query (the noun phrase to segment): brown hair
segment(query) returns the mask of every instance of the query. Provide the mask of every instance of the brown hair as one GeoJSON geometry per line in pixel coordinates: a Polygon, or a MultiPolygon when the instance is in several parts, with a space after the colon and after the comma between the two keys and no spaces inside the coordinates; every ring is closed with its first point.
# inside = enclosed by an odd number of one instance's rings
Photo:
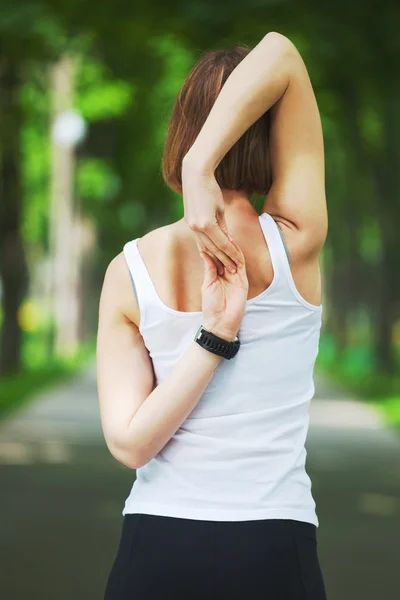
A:
{"type": "MultiPolygon", "coordinates": [[[[240,45],[231,50],[215,50],[205,53],[190,71],[178,95],[167,130],[162,161],[162,175],[168,186],[182,195],[182,180],[181,176],[182,160],[194,142],[204,123],[220,91],[230,74],[251,50],[245,45],[240,45]]],[[[221,189],[242,190],[250,197],[254,194],[267,194],[271,184],[271,177],[268,146],[269,124],[269,111],[267,111],[243,134],[222,159],[215,172],[216,179],[221,189]]]]}

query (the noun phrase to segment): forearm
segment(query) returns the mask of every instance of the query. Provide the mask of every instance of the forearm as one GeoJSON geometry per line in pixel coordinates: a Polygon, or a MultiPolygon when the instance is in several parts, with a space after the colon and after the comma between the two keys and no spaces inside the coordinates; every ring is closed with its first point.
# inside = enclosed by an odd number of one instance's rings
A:
{"type": "Polygon", "coordinates": [[[197,403],[205,390],[222,358],[201,347],[194,340],[172,369],[166,378],[155,388],[142,404],[131,420],[124,436],[123,447],[127,460],[135,469],[147,463],[163,448],[186,419],[197,403]]]}
{"type": "Polygon", "coordinates": [[[295,67],[294,57],[298,54],[296,48],[286,37],[273,32],[266,35],[257,45],[239,64],[230,75],[221,90],[200,132],[191,148],[184,159],[184,168],[194,165],[208,172],[214,172],[220,162],[230,149],[253,123],[257,120],[280,99],[289,85],[291,72],[295,67]]]}

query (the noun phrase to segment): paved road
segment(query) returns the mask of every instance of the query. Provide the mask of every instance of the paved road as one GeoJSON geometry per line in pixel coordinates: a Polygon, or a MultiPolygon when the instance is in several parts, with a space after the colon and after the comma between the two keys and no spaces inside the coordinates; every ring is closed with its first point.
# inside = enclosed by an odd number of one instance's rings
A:
{"type": "MultiPolygon", "coordinates": [[[[102,600],[105,582],[119,541],[122,506],[134,479],[134,472],[117,463],[109,454],[102,437],[96,397],[95,372],[93,367],[72,383],[65,383],[43,395],[0,428],[1,495],[0,500],[0,541],[1,599],[7,600],[102,600]]],[[[342,396],[317,377],[317,393],[311,404],[310,430],[307,440],[307,470],[311,478],[320,524],[318,531],[319,554],[329,600],[389,600],[398,597],[399,582],[400,484],[400,438],[396,433],[384,427],[380,417],[371,407],[342,396]]]]}

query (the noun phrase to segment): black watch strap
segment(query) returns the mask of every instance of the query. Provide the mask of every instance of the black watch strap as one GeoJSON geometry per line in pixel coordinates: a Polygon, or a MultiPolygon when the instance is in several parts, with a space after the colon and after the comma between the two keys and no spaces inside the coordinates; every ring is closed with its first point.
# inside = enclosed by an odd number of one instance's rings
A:
{"type": "Polygon", "coordinates": [[[217,355],[221,356],[229,360],[237,354],[240,346],[240,342],[237,336],[234,341],[228,341],[221,338],[206,329],[201,324],[196,334],[194,340],[202,347],[217,355]]]}

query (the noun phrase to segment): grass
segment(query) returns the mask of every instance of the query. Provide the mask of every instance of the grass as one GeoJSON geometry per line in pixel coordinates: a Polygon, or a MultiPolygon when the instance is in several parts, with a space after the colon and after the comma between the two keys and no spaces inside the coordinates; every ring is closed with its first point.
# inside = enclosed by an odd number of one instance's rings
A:
{"type": "Polygon", "coordinates": [[[50,361],[37,363],[29,366],[19,373],[10,375],[0,378],[0,420],[3,420],[11,414],[25,406],[27,402],[35,398],[38,393],[79,373],[94,357],[94,352],[93,343],[89,343],[81,347],[75,355],[71,358],[55,358],[50,361]]]}
{"type": "Polygon", "coordinates": [[[376,407],[381,412],[386,423],[390,426],[400,429],[400,373],[394,376],[390,376],[376,372],[370,348],[365,345],[354,346],[346,350],[338,356],[333,339],[327,335],[321,337],[319,354],[316,365],[316,370],[324,374],[336,385],[345,391],[349,391],[357,398],[376,407]]]}
{"type": "Polygon", "coordinates": [[[382,411],[385,420],[387,424],[396,428],[400,430],[400,395],[395,396],[384,398],[379,399],[373,402],[378,409],[382,411]]]}

